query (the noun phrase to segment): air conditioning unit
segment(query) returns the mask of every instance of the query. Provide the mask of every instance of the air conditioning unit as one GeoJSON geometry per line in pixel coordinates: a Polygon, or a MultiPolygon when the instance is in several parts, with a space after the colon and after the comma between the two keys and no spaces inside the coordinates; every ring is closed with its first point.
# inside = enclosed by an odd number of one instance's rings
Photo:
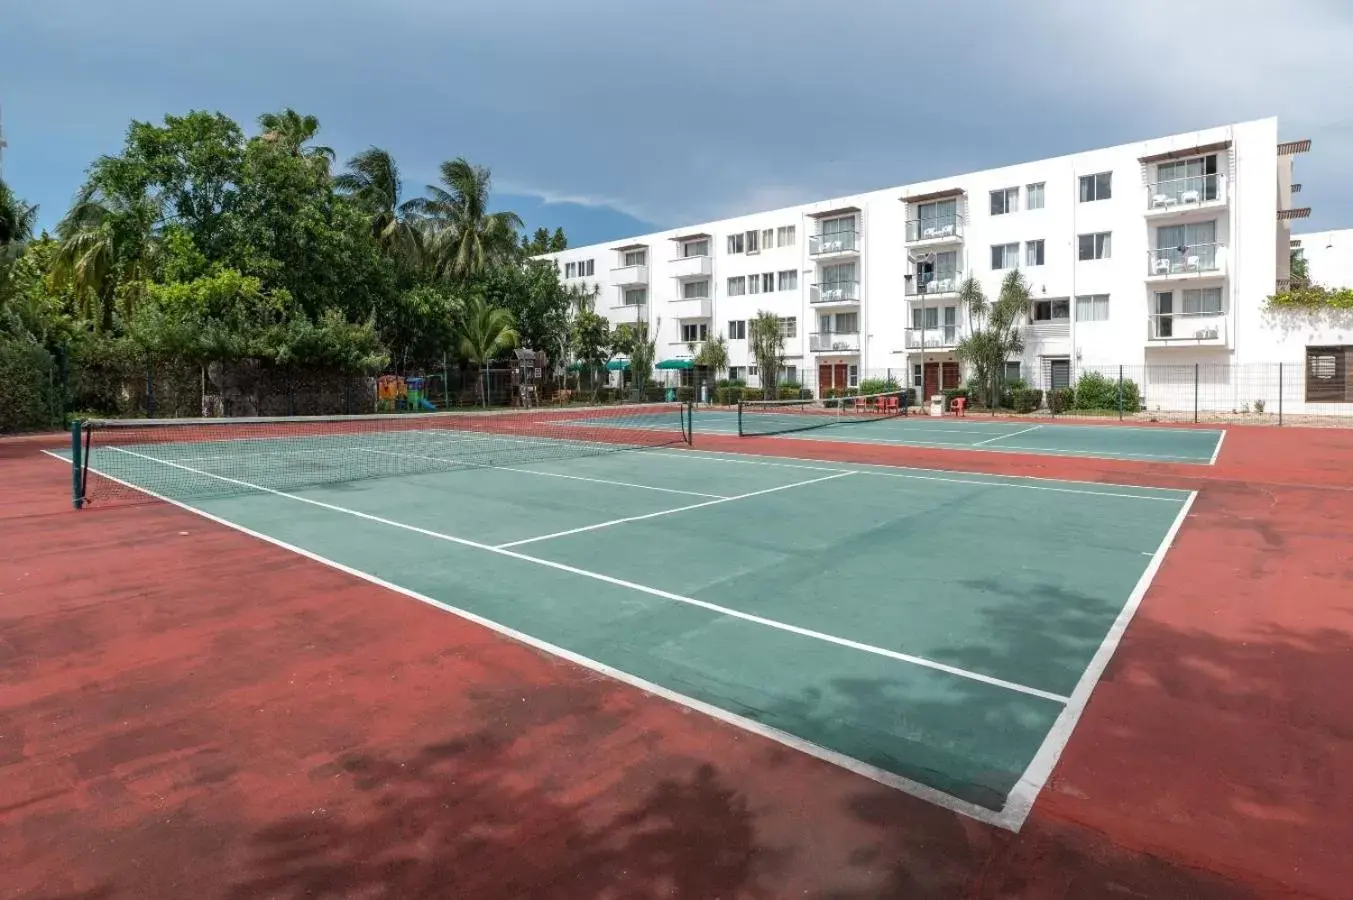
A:
{"type": "Polygon", "coordinates": [[[1195,332],[1195,338],[1201,340],[1216,340],[1219,336],[1219,329],[1215,327],[1200,329],[1195,332]]]}

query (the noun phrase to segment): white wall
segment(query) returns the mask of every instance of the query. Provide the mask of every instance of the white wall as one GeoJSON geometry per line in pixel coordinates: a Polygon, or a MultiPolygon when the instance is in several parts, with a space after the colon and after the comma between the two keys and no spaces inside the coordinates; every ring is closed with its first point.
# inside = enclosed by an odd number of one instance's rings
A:
{"type": "Polygon", "coordinates": [[[1292,239],[1300,241],[1300,248],[1307,262],[1309,276],[1314,283],[1337,288],[1353,288],[1353,229],[1294,234],[1292,239]]]}

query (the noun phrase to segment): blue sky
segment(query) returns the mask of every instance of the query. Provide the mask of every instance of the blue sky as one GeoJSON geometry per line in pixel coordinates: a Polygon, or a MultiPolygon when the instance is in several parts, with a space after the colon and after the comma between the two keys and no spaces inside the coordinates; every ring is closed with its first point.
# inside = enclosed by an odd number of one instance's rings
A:
{"type": "Polygon", "coordinates": [[[8,0],[0,8],[0,106],[8,141],[3,174],[20,195],[40,205],[44,225],[59,219],[91,158],[118,149],[128,121],[196,108],[222,111],[251,126],[258,113],[290,106],[321,119],[321,140],[345,158],[373,143],[395,153],[411,196],[435,175],[438,161],[460,155],[493,168],[497,207],[516,209],[530,225],[562,225],[575,245],[665,227],[1275,114],[1284,139],[1312,137],[1315,148],[1296,163],[1312,217],[1299,231],[1353,226],[1353,116],[1352,5],[1344,0],[1230,0],[1222,6],[1183,7],[1170,0],[943,0],[779,0],[773,4],[714,0],[515,0],[511,5],[442,0],[236,0],[226,3],[158,0],[8,0]]]}

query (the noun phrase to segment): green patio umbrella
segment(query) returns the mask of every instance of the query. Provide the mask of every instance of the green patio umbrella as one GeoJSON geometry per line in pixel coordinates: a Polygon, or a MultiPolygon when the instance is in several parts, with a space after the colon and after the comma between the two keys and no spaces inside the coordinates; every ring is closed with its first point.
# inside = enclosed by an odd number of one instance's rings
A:
{"type": "Polygon", "coordinates": [[[655,368],[662,370],[689,370],[695,367],[694,361],[688,359],[670,359],[659,362],[655,368]]]}
{"type": "Polygon", "coordinates": [[[607,362],[605,368],[611,371],[620,371],[629,369],[630,363],[628,359],[618,359],[607,362]]]}

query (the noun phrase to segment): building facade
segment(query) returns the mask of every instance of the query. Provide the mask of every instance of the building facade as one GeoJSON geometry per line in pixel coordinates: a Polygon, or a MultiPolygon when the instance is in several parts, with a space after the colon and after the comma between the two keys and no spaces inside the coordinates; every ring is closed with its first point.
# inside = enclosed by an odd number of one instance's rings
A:
{"type": "Polygon", "coordinates": [[[856,386],[862,378],[886,373],[929,394],[958,384],[962,371],[953,350],[970,327],[957,290],[969,274],[994,298],[1009,270],[1019,268],[1032,288],[1023,356],[1009,361],[1007,372],[1044,387],[1063,386],[1083,365],[1221,366],[1297,359],[1290,335],[1266,323],[1262,304],[1290,276],[1291,222],[1310,211],[1294,204],[1293,158],[1308,149],[1310,141],[1279,142],[1277,119],[1270,118],[865,193],[579,248],[553,255],[566,281],[599,285],[598,310],[615,322],[647,321],[658,339],[658,359],[684,358],[715,334],[727,337],[732,376],[759,381],[746,339],[747,322],[763,309],[779,316],[789,369],[780,377],[817,388],[856,386]]]}

